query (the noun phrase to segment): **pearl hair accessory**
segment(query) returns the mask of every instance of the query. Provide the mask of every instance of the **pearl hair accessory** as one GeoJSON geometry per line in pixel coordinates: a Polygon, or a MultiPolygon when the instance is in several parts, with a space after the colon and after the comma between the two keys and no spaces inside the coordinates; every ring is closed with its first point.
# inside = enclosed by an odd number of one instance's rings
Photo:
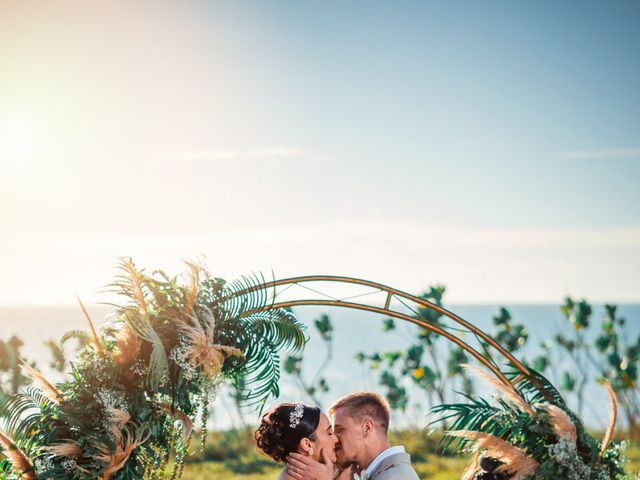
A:
{"type": "Polygon", "coordinates": [[[289,425],[291,429],[295,429],[300,422],[303,416],[304,412],[304,405],[301,403],[297,403],[293,411],[289,414],[290,425],[289,425]]]}

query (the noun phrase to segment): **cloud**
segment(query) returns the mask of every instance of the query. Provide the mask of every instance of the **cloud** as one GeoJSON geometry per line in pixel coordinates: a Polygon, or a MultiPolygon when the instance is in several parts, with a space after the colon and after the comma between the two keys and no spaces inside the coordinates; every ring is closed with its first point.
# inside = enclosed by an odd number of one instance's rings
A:
{"type": "Polygon", "coordinates": [[[640,159],[640,147],[633,147],[629,148],[617,148],[601,149],[583,150],[567,151],[560,154],[561,158],[569,160],[601,160],[624,159],[640,159]]]}
{"type": "MultiPolygon", "coordinates": [[[[335,222],[296,224],[264,227],[222,228],[194,233],[151,233],[139,235],[89,236],[72,236],[61,238],[26,238],[4,239],[0,259],[7,281],[0,284],[0,303],[26,303],[30,301],[58,303],[79,294],[84,298],[104,301],[104,297],[93,295],[111,280],[117,255],[130,255],[142,266],[165,269],[172,274],[182,270],[181,259],[196,258],[202,253],[215,274],[230,279],[249,272],[263,272],[269,277],[272,268],[278,278],[321,273],[354,276],[377,281],[409,291],[418,291],[427,285],[440,282],[451,287],[448,301],[481,303],[511,301],[554,302],[570,292],[593,300],[620,301],[637,301],[640,284],[637,273],[640,262],[640,226],[581,229],[482,229],[411,222],[370,221],[354,218],[335,222]]],[[[337,292],[342,297],[351,292],[337,292]]]]}
{"type": "Polygon", "coordinates": [[[178,151],[166,152],[162,156],[182,162],[197,162],[210,161],[233,162],[237,161],[254,162],[274,162],[278,163],[287,162],[301,162],[324,163],[329,161],[333,158],[329,154],[322,153],[312,148],[297,146],[271,146],[258,148],[240,149],[182,150],[178,151]]]}

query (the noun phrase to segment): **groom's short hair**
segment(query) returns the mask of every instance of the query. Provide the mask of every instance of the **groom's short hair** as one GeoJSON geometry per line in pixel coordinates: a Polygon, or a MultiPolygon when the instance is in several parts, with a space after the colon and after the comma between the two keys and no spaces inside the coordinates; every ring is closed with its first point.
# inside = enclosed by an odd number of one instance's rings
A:
{"type": "Polygon", "coordinates": [[[332,416],[337,409],[345,408],[348,412],[349,416],[356,417],[360,420],[366,416],[372,417],[382,428],[386,433],[389,427],[390,409],[389,405],[382,395],[375,392],[356,392],[342,397],[337,400],[329,407],[328,412],[332,416]]]}

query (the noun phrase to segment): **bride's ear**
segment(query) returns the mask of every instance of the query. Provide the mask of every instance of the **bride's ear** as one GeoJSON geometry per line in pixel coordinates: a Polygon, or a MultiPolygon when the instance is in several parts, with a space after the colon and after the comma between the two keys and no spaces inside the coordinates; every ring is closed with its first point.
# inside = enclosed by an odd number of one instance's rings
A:
{"type": "Polygon", "coordinates": [[[307,456],[312,456],[314,452],[314,446],[312,442],[307,438],[305,437],[300,440],[300,449],[303,454],[307,456]]]}

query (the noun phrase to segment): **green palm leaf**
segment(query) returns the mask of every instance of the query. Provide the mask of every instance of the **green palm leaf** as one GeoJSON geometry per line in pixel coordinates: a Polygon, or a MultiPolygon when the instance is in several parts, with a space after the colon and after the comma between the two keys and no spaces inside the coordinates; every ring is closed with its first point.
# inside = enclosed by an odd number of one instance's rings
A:
{"type": "MultiPolygon", "coordinates": [[[[516,390],[523,396],[530,405],[537,403],[544,403],[549,402],[559,407],[568,412],[570,411],[567,406],[565,401],[562,395],[550,381],[539,372],[529,367],[530,376],[524,376],[515,386],[516,390]]],[[[521,372],[514,367],[504,375],[511,381],[521,376],[521,372]]]]}
{"type": "Polygon", "coordinates": [[[34,387],[29,387],[23,392],[11,396],[6,401],[0,410],[0,417],[6,418],[5,430],[15,439],[23,439],[29,436],[29,433],[39,420],[41,416],[42,407],[46,405],[53,405],[53,401],[45,395],[38,389],[34,387]]]}
{"type": "Polygon", "coordinates": [[[223,331],[232,333],[220,343],[233,345],[242,351],[246,361],[235,370],[236,382],[241,377],[245,384],[244,400],[249,404],[262,407],[270,395],[279,396],[280,363],[280,354],[284,349],[292,352],[301,350],[305,345],[307,340],[304,331],[304,325],[299,322],[291,312],[283,309],[270,309],[268,289],[263,288],[265,281],[263,276],[254,275],[250,277],[244,277],[224,287],[224,303],[222,307],[220,325],[224,325],[223,331]]]}
{"type": "MultiPolygon", "coordinates": [[[[453,421],[449,428],[451,430],[469,430],[492,434],[500,438],[508,432],[509,428],[497,421],[497,416],[505,412],[505,408],[512,412],[512,408],[503,402],[499,402],[495,405],[481,398],[475,398],[463,394],[469,401],[469,403],[459,403],[445,404],[434,406],[430,411],[430,415],[437,417],[430,424],[453,421]]],[[[457,451],[463,449],[467,443],[466,439],[459,437],[442,437],[441,444],[447,439],[443,447],[444,452],[452,449],[457,451]]]]}
{"type": "Polygon", "coordinates": [[[233,318],[238,318],[262,309],[267,305],[269,298],[267,289],[260,287],[265,284],[265,279],[263,275],[254,274],[251,276],[244,276],[239,279],[225,285],[225,296],[224,307],[227,315],[233,318]]]}

